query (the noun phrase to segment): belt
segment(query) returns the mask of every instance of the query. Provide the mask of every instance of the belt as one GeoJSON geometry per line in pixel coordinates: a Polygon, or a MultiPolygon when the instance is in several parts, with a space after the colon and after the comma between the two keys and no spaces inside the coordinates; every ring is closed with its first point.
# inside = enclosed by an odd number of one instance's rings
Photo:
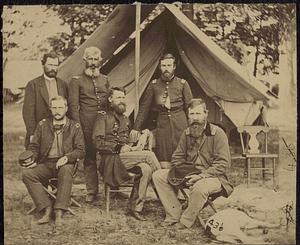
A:
{"type": "Polygon", "coordinates": [[[47,157],[47,161],[50,162],[57,162],[59,158],[60,160],[60,157],[47,157]]]}

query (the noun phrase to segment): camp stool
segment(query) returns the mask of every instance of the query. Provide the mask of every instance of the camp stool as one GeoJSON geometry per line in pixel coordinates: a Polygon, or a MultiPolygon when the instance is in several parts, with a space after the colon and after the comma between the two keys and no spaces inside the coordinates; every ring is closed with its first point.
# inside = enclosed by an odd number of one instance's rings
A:
{"type": "MultiPolygon", "coordinates": [[[[214,200],[221,196],[223,196],[223,189],[222,191],[215,193],[214,193],[209,196],[207,201],[200,212],[205,208],[209,206],[212,210],[215,213],[213,214],[217,213],[217,210],[213,202],[214,202],[214,200]]],[[[188,205],[189,197],[186,193],[184,189],[180,189],[180,190],[183,195],[185,199],[185,203],[183,205],[183,209],[185,209],[188,205]]],[[[198,219],[200,223],[203,228],[204,230],[205,228],[206,220],[208,219],[203,219],[199,213],[197,216],[198,219]]]]}

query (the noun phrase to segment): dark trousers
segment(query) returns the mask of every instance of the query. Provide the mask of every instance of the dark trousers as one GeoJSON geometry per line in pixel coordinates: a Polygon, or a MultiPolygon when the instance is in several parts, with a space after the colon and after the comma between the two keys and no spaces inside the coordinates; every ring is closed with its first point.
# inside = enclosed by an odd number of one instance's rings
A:
{"type": "Polygon", "coordinates": [[[58,178],[58,183],[56,196],[56,200],[54,204],[54,209],[58,209],[67,210],[69,206],[70,202],[70,197],[71,193],[73,176],[74,166],[73,164],[67,164],[61,167],[57,171],[56,166],[56,160],[50,160],[39,164],[35,167],[31,169],[24,169],[22,172],[22,178],[25,185],[38,211],[40,211],[47,207],[52,205],[51,199],[42,187],[47,185],[49,179],[56,177],[58,178]]]}
{"type": "Polygon", "coordinates": [[[98,183],[99,185],[98,177],[96,159],[96,150],[93,144],[92,139],[92,132],[90,131],[84,131],[85,144],[86,152],[85,158],[83,163],[84,165],[84,171],[86,183],[87,194],[96,195],[97,195],[98,191],[98,183]]]}

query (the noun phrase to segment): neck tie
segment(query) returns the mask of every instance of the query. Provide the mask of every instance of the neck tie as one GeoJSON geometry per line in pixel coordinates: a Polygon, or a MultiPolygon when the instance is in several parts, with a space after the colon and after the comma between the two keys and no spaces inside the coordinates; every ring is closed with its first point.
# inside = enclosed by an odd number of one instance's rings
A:
{"type": "Polygon", "coordinates": [[[62,129],[64,125],[65,124],[55,124],[54,127],[55,130],[58,131],[62,129]]]}

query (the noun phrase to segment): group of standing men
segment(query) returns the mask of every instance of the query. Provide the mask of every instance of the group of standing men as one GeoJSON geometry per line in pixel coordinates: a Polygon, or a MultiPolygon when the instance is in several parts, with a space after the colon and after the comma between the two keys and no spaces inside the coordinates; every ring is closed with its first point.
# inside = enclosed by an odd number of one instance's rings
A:
{"type": "MultiPolygon", "coordinates": [[[[52,53],[44,55],[42,62],[44,69],[43,75],[29,82],[26,88],[23,110],[23,116],[27,131],[25,143],[26,149],[32,150],[38,163],[42,163],[31,169],[26,169],[23,173],[23,180],[39,211],[45,209],[45,213],[39,223],[48,223],[52,208],[45,196],[40,200],[42,182],[53,175],[58,175],[58,181],[66,182],[64,176],[66,172],[71,176],[69,171],[60,172],[66,166],[77,161],[70,152],[78,152],[74,155],[79,159],[84,158],[84,168],[87,192],[86,201],[90,203],[94,201],[98,192],[98,179],[96,159],[97,152],[103,153],[102,158],[111,161],[110,155],[117,155],[122,167],[126,170],[139,166],[141,175],[138,187],[133,195],[132,215],[139,220],[144,220],[141,214],[147,188],[153,173],[153,181],[166,212],[165,224],[170,225],[177,223],[185,227],[190,227],[195,219],[195,211],[202,208],[211,192],[219,191],[224,189],[227,196],[232,191],[225,175],[225,170],[229,163],[229,149],[226,135],[220,128],[207,122],[207,111],[204,101],[193,99],[192,93],[188,83],[184,80],[175,76],[176,62],[175,57],[171,54],[166,54],[161,57],[159,65],[161,76],[151,82],[146,91],[135,122],[132,128],[129,119],[123,114],[126,110],[125,98],[126,92],[121,88],[111,87],[107,76],[100,73],[101,51],[95,47],[90,47],[85,50],[83,58],[86,66],[82,74],[73,77],[68,85],[56,77],[59,60],[57,56],[52,53]],[[190,210],[182,213],[180,205],[175,201],[176,195],[166,178],[168,170],[159,168],[165,168],[188,161],[192,162],[201,168],[203,175],[191,176],[190,183],[194,189],[194,199],[191,198],[190,210]],[[151,108],[158,111],[156,134],[156,145],[155,154],[148,151],[134,151],[129,138],[136,139],[151,108]],[[195,124],[200,125],[195,132],[187,127],[195,124]],[[36,170],[41,165],[48,166],[47,171],[36,170]],[[191,138],[190,144],[186,145],[186,137],[191,138]],[[66,126],[76,129],[67,131],[66,126]],[[63,113],[56,111],[63,107],[63,113]],[[56,105],[61,100],[63,104],[56,105]],[[60,129],[64,134],[58,134],[60,129]],[[82,137],[82,143],[78,138],[82,137]],[[197,203],[198,198],[202,200],[197,203]]],[[[61,211],[67,209],[71,188],[58,188],[57,200],[54,207],[57,223],[61,223],[61,211]]],[[[104,180],[110,181],[103,175],[104,180]]]]}

